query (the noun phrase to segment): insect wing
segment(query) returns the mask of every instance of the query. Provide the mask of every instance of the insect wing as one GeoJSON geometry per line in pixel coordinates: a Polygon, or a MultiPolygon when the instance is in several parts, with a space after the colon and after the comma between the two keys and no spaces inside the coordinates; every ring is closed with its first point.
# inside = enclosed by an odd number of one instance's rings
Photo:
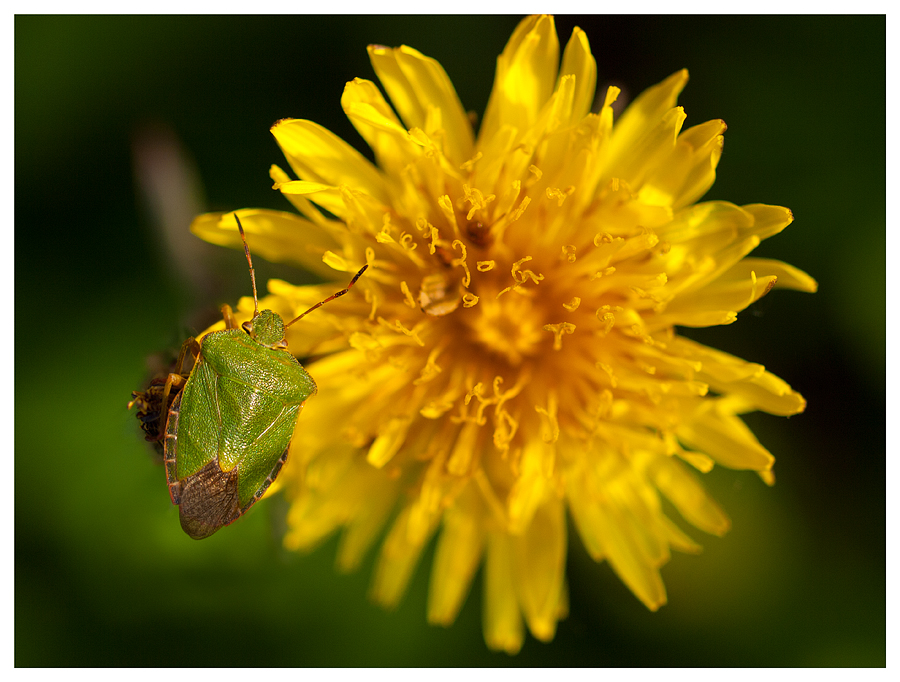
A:
{"type": "Polygon", "coordinates": [[[184,531],[194,539],[203,539],[237,519],[242,512],[238,505],[238,469],[233,469],[226,473],[220,469],[217,461],[211,461],[198,472],[181,482],[181,495],[179,509],[180,522],[184,531]]]}

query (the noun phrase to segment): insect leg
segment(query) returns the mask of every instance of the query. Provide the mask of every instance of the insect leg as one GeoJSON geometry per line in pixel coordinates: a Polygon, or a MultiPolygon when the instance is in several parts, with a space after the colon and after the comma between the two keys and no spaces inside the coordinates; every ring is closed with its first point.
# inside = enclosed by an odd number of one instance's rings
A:
{"type": "Polygon", "coordinates": [[[221,310],[225,323],[227,330],[239,328],[239,326],[235,318],[231,307],[227,304],[224,304],[221,310]]]}
{"type": "MultiPolygon", "coordinates": [[[[192,336],[183,343],[178,359],[175,366],[175,371],[168,374],[163,390],[162,396],[160,417],[161,421],[161,425],[165,425],[168,416],[169,404],[169,397],[173,388],[180,389],[186,382],[187,378],[183,372],[184,362],[189,351],[195,358],[199,356],[200,345],[192,336]]],[[[154,440],[163,440],[165,433],[165,428],[160,428],[159,433],[154,440]]]]}

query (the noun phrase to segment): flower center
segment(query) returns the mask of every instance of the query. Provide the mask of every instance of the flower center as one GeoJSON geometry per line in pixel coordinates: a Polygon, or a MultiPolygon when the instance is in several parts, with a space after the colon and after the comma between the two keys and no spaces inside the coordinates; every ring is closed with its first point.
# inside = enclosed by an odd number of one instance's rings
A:
{"type": "Polygon", "coordinates": [[[482,296],[479,304],[472,310],[478,315],[467,315],[466,320],[471,332],[471,338],[491,353],[502,356],[512,365],[520,365],[524,358],[537,354],[541,345],[546,339],[540,310],[535,308],[532,295],[510,292],[497,299],[494,294],[482,296]]]}

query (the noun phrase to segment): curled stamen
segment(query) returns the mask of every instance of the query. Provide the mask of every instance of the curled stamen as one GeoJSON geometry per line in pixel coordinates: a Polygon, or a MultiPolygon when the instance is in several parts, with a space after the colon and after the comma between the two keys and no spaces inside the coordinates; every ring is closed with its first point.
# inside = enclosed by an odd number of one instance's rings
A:
{"type": "Polygon", "coordinates": [[[514,222],[521,217],[525,210],[531,202],[531,198],[527,196],[524,196],[520,204],[510,215],[509,222],[514,222]]]}
{"type": "Polygon", "coordinates": [[[460,166],[460,170],[471,172],[477,162],[483,157],[483,153],[479,150],[474,157],[466,161],[460,166]]]}
{"type": "Polygon", "coordinates": [[[447,222],[454,229],[454,234],[459,235],[460,231],[455,212],[449,195],[444,194],[438,200],[438,205],[447,222]]]}
{"type": "Polygon", "coordinates": [[[399,332],[412,339],[418,346],[425,346],[424,342],[420,339],[415,329],[407,329],[399,320],[395,320],[393,324],[389,322],[384,318],[379,316],[378,319],[379,324],[390,330],[399,332]]]}
{"type": "Polygon", "coordinates": [[[529,269],[521,269],[522,264],[533,259],[531,256],[527,256],[513,263],[511,271],[512,276],[518,285],[524,284],[527,279],[531,279],[536,284],[544,279],[544,275],[535,273],[529,269]]]}
{"type": "Polygon", "coordinates": [[[436,363],[436,359],[439,354],[439,349],[434,349],[430,353],[425,365],[420,372],[420,376],[412,382],[415,385],[419,385],[430,381],[439,374],[442,370],[436,363]]]}
{"type": "Polygon", "coordinates": [[[603,327],[601,333],[605,336],[611,331],[615,324],[615,315],[610,312],[603,312],[602,310],[598,310],[596,314],[599,320],[603,323],[603,327]]]}
{"type": "Polygon", "coordinates": [[[573,193],[575,189],[572,185],[564,189],[547,187],[546,194],[549,199],[556,199],[560,208],[566,199],[573,193]]]}
{"type": "Polygon", "coordinates": [[[408,286],[406,281],[401,281],[400,286],[401,290],[404,295],[404,303],[411,308],[414,309],[417,307],[414,299],[408,286]]]}
{"type": "Polygon", "coordinates": [[[616,267],[611,266],[597,272],[590,276],[590,281],[594,281],[604,276],[608,276],[614,274],[616,271],[616,267]]]}
{"type": "Polygon", "coordinates": [[[459,240],[455,240],[452,244],[453,249],[459,248],[461,252],[461,256],[458,258],[451,261],[451,265],[460,266],[464,269],[465,274],[463,280],[463,287],[468,288],[471,281],[471,275],[468,266],[466,262],[467,254],[466,246],[459,240]]]}
{"type": "Polygon", "coordinates": [[[390,234],[392,226],[389,221],[389,216],[388,214],[384,215],[386,219],[380,232],[376,236],[376,241],[379,243],[395,243],[394,237],[390,234]]]}
{"type": "Polygon", "coordinates": [[[430,240],[429,247],[429,254],[434,255],[439,245],[440,240],[440,236],[439,232],[437,228],[431,225],[426,222],[426,224],[429,229],[430,234],[429,235],[430,240]]]}
{"type": "Polygon", "coordinates": [[[610,382],[610,386],[613,388],[617,387],[618,383],[617,379],[614,375],[612,369],[607,363],[597,362],[595,366],[599,369],[606,373],[608,377],[610,382]]]}
{"type": "Polygon", "coordinates": [[[465,194],[464,200],[470,203],[471,207],[467,214],[467,220],[472,220],[476,212],[484,209],[489,202],[493,201],[496,197],[492,194],[485,197],[479,189],[475,188],[471,188],[467,183],[462,186],[465,194]]]}
{"type": "Polygon", "coordinates": [[[561,350],[562,344],[562,336],[565,334],[573,334],[576,328],[574,324],[567,322],[560,323],[543,325],[543,329],[554,333],[555,338],[554,339],[553,350],[561,350]]]}

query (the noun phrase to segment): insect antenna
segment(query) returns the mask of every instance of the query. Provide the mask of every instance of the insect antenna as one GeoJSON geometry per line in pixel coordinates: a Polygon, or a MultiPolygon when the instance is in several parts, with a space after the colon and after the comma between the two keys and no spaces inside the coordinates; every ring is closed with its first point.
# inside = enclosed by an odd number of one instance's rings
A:
{"type": "Polygon", "coordinates": [[[249,249],[241,223],[236,213],[234,215],[236,220],[244,248],[250,271],[254,302],[254,319],[258,314],[258,306],[257,289],[255,279],[255,272],[253,267],[249,249]]]}
{"type": "Polygon", "coordinates": [[[283,326],[286,328],[298,321],[314,310],[335,299],[348,293],[351,287],[353,286],[368,267],[367,263],[356,273],[346,288],[343,289],[316,304],[283,326]]]}

